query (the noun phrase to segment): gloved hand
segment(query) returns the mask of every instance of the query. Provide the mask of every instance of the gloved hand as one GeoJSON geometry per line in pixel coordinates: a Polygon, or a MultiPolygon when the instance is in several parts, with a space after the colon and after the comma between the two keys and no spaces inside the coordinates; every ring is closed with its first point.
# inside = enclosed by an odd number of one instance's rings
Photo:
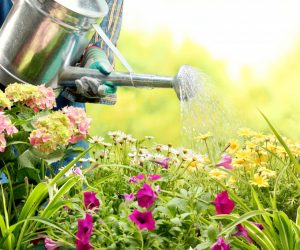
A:
{"type": "MultiPolygon", "coordinates": [[[[106,81],[102,81],[98,79],[90,77],[83,77],[75,81],[76,88],[75,92],[69,89],[64,90],[63,95],[68,99],[72,101],[81,102],[88,102],[105,104],[112,105],[116,103],[116,91],[117,89],[112,82],[106,81]]],[[[109,75],[113,70],[112,64],[110,64],[104,51],[98,47],[92,46],[87,49],[82,61],[82,65],[87,68],[99,70],[102,74],[109,75]]]]}

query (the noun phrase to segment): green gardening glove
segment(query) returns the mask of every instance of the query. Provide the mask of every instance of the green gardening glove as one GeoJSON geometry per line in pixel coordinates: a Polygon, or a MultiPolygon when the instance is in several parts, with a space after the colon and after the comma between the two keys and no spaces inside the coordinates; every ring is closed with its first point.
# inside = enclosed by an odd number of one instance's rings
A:
{"type": "MultiPolygon", "coordinates": [[[[94,79],[90,77],[84,77],[76,81],[77,90],[79,90],[83,96],[89,97],[91,93],[93,94],[100,95],[100,103],[109,104],[116,104],[116,95],[117,89],[112,82],[108,81],[101,81],[97,79],[94,79]]],[[[113,70],[112,66],[108,60],[106,55],[104,51],[98,47],[94,46],[88,48],[85,54],[83,59],[82,64],[85,68],[96,69],[101,73],[105,75],[109,75],[113,70]]]]}
{"type": "MultiPolygon", "coordinates": [[[[116,93],[117,89],[112,82],[108,81],[102,81],[96,78],[88,77],[83,77],[75,81],[77,90],[75,95],[80,96],[80,102],[96,102],[104,104],[112,105],[116,103],[116,93]]],[[[112,66],[108,60],[106,55],[104,51],[98,47],[94,46],[88,48],[85,54],[83,59],[82,64],[85,68],[96,69],[102,74],[106,75],[110,74],[113,70],[112,66]]]]}

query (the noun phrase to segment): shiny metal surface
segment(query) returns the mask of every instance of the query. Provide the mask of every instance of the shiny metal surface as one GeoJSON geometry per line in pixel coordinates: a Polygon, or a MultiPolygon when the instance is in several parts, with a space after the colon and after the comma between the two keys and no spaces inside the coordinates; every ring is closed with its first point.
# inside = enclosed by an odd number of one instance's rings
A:
{"type": "Polygon", "coordinates": [[[36,85],[45,83],[49,85],[52,80],[56,77],[60,69],[64,66],[73,64],[78,61],[85,48],[88,44],[94,33],[92,26],[93,23],[99,23],[103,17],[107,14],[108,8],[105,0],[78,0],[74,1],[66,0],[17,0],[15,3],[0,31],[0,83],[7,85],[13,82],[24,82],[36,85]]]}
{"type": "Polygon", "coordinates": [[[109,81],[113,83],[117,86],[121,86],[143,88],[143,87],[150,88],[173,88],[179,100],[185,101],[194,96],[195,89],[191,88],[185,88],[186,84],[190,81],[195,81],[193,75],[197,74],[197,71],[189,65],[184,65],[180,67],[180,68],[176,76],[164,76],[141,74],[132,74],[128,73],[112,72],[110,75],[106,76],[100,73],[98,70],[82,68],[74,67],[68,67],[64,68],[59,76],[59,86],[75,88],[75,80],[80,78],[84,76],[87,76],[99,79],[103,81],[109,81]],[[186,89],[186,92],[182,91],[182,87],[186,89]]]}
{"type": "Polygon", "coordinates": [[[92,69],[73,67],[66,67],[61,73],[59,77],[59,85],[62,86],[75,87],[75,80],[80,78],[84,76],[87,76],[99,79],[103,81],[109,81],[113,83],[117,86],[135,87],[142,88],[142,87],[149,88],[173,88],[174,77],[167,76],[163,76],[140,74],[134,74],[117,72],[113,72],[107,76],[100,73],[98,70],[92,69]]]}

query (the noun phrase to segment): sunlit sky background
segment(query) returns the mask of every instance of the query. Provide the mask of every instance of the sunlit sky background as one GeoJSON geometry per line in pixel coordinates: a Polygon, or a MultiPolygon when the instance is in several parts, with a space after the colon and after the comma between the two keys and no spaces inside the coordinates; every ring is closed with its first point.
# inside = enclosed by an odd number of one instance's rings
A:
{"type": "Polygon", "coordinates": [[[187,37],[191,38],[202,46],[209,50],[215,58],[224,60],[228,63],[230,75],[234,78],[238,76],[241,67],[246,64],[251,66],[258,77],[263,77],[269,66],[277,59],[291,48],[298,37],[300,33],[300,1],[294,0],[222,0],[153,0],[149,1],[137,0],[127,0],[124,4],[124,14],[123,29],[132,30],[142,30],[147,33],[151,33],[164,29],[169,29],[172,33],[172,39],[178,44],[187,37]]]}

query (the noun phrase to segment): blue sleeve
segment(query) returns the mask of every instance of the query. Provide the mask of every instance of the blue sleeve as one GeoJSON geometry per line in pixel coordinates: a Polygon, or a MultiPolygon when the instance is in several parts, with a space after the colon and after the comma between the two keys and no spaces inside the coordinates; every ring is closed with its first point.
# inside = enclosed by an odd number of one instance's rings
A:
{"type": "Polygon", "coordinates": [[[0,27],[1,27],[5,20],[7,15],[10,10],[12,6],[12,1],[10,0],[1,0],[0,3],[0,27]]]}

